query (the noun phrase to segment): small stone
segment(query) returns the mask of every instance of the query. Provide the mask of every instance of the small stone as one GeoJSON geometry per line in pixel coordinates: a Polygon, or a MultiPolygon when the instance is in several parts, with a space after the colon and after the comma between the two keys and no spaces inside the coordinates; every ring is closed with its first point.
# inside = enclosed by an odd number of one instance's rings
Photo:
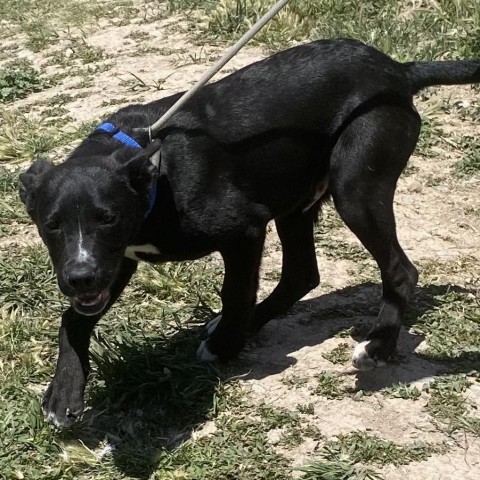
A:
{"type": "Polygon", "coordinates": [[[407,187],[409,192],[414,193],[418,193],[422,191],[422,185],[419,181],[415,180],[413,180],[407,187]]]}
{"type": "Polygon", "coordinates": [[[258,394],[264,394],[266,391],[265,387],[263,386],[259,383],[253,383],[251,386],[252,391],[258,394]]]}
{"type": "Polygon", "coordinates": [[[467,394],[470,402],[473,406],[480,407],[480,385],[473,385],[467,390],[467,394]]]}
{"type": "Polygon", "coordinates": [[[283,434],[283,430],[281,429],[273,429],[269,431],[268,430],[267,437],[270,444],[275,445],[279,443],[281,439],[283,434]]]}

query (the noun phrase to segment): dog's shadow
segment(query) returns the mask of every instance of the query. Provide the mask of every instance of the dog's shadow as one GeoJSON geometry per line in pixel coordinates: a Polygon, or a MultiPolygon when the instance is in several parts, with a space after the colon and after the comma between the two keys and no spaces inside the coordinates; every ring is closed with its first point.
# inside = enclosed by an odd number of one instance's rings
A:
{"type": "MultiPolygon", "coordinates": [[[[154,470],[172,459],[168,454],[188,440],[196,426],[203,424],[215,415],[219,381],[237,376],[258,379],[283,372],[297,363],[296,352],[321,344],[336,334],[353,326],[356,333],[364,334],[378,309],[381,292],[380,286],[370,283],[346,288],[320,297],[299,302],[288,315],[273,321],[255,338],[250,341],[240,359],[226,366],[200,365],[194,362],[196,348],[203,333],[203,326],[196,326],[180,330],[170,338],[140,339],[128,343],[120,342],[115,345],[115,356],[96,357],[97,374],[86,400],[91,408],[82,423],[66,434],[66,438],[78,438],[89,448],[99,452],[106,445],[117,468],[126,475],[138,478],[148,478],[154,470]]],[[[429,378],[451,367],[413,352],[424,338],[402,329],[399,346],[402,356],[399,363],[369,372],[357,372],[357,387],[366,391],[375,391],[399,382],[409,383],[429,378]]],[[[408,321],[415,323],[424,313],[437,306],[437,297],[451,291],[466,293],[464,288],[447,285],[418,287],[408,321]]],[[[470,370],[471,366],[459,360],[454,369],[470,370]]]]}
{"type": "MultiPolygon", "coordinates": [[[[259,379],[282,372],[294,366],[304,358],[308,359],[308,368],[320,368],[324,361],[317,362],[314,356],[320,357],[327,352],[312,350],[307,347],[316,347],[336,335],[348,333],[355,341],[360,341],[366,336],[377,315],[381,299],[381,286],[373,283],[364,284],[345,288],[323,296],[298,302],[285,317],[272,320],[241,354],[241,358],[251,369],[246,379],[259,379]]],[[[433,376],[451,370],[467,372],[480,366],[477,358],[473,359],[469,352],[452,358],[436,354],[432,356],[421,345],[425,338],[420,334],[411,333],[407,328],[413,324],[422,324],[424,314],[434,309],[443,302],[442,297],[448,293],[468,294],[477,292],[453,285],[430,285],[416,288],[407,313],[405,323],[400,332],[398,343],[398,355],[392,362],[382,368],[361,372],[352,369],[355,376],[357,389],[372,392],[399,383],[410,383],[430,380],[433,376]]]]}

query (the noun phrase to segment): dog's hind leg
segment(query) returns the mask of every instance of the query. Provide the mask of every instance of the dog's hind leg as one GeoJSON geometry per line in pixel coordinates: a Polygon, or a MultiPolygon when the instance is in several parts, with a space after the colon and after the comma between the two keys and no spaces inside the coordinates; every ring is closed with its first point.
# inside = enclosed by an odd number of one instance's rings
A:
{"type": "Polygon", "coordinates": [[[405,107],[390,105],[377,107],[352,121],[342,133],[332,152],[330,176],[330,188],[335,205],[341,217],[375,259],[380,269],[383,287],[383,302],[377,319],[365,341],[357,345],[353,357],[353,365],[360,369],[367,369],[376,366],[378,361],[386,361],[395,351],[406,304],[418,278],[418,273],[401,248],[397,238],[393,206],[393,199],[397,181],[415,146],[419,131],[420,121],[415,112],[405,107]]]}
{"type": "MultiPolygon", "coordinates": [[[[248,329],[250,333],[259,331],[268,321],[277,316],[284,313],[306,294],[319,284],[319,276],[315,252],[314,237],[314,223],[318,213],[318,204],[311,206],[309,210],[305,212],[299,210],[293,213],[275,220],[277,230],[282,246],[282,253],[283,257],[281,278],[279,283],[269,296],[257,305],[253,312],[253,318],[248,329]]],[[[206,341],[204,342],[197,353],[198,359],[207,361],[217,359],[213,356],[210,356],[206,341]]],[[[222,320],[223,313],[207,323],[206,331],[209,336],[213,334],[222,320]]]]}
{"type": "Polygon", "coordinates": [[[299,211],[284,217],[279,218],[275,221],[277,230],[282,246],[282,271],[279,283],[269,296],[255,307],[252,331],[258,331],[271,319],[286,312],[296,302],[318,285],[320,280],[315,252],[314,237],[314,222],[318,209],[313,206],[308,212],[299,211]]]}

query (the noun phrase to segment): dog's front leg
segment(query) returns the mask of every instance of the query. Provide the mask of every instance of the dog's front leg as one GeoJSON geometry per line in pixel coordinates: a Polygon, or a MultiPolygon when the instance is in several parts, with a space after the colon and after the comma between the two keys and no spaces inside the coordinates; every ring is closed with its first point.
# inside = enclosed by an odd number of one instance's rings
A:
{"type": "Polygon", "coordinates": [[[102,313],[92,316],[83,316],[70,307],[64,312],[59,332],[59,354],[54,377],[45,394],[42,405],[47,421],[53,423],[58,427],[66,427],[73,423],[83,411],[84,406],[83,401],[84,391],[89,370],[89,357],[88,353],[90,338],[96,324],[122,292],[137,267],[137,263],[132,260],[124,259],[119,275],[111,288],[111,299],[102,313]]]}
{"type": "Polygon", "coordinates": [[[59,333],[59,354],[54,377],[45,394],[42,405],[47,420],[59,427],[65,427],[74,422],[83,410],[83,398],[87,375],[89,370],[88,351],[90,337],[94,327],[100,316],[90,317],[82,316],[75,312],[70,306],[62,317],[62,321],[59,333]]]}
{"type": "Polygon", "coordinates": [[[221,294],[222,298],[222,311],[221,318],[215,328],[210,330],[208,339],[202,343],[197,353],[198,361],[212,361],[216,360],[227,361],[238,356],[245,343],[246,336],[251,327],[258,285],[258,277],[265,234],[264,231],[257,235],[244,238],[221,250],[225,266],[225,276],[221,294]]]}

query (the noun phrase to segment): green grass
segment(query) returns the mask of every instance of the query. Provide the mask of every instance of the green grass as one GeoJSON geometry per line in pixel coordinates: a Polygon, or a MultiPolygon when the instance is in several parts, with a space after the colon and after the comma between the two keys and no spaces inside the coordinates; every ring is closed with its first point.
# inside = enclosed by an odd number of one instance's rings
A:
{"type": "Polygon", "coordinates": [[[317,461],[297,469],[306,474],[300,478],[303,480],[381,480],[382,477],[370,469],[359,466],[353,465],[342,459],[337,459],[333,460],[317,460],[317,461]]]}
{"type": "Polygon", "coordinates": [[[439,151],[434,148],[441,143],[441,138],[444,134],[442,129],[438,120],[433,117],[422,115],[422,126],[420,136],[415,149],[416,154],[426,157],[434,157],[439,155],[439,151]]]}
{"type": "Polygon", "coordinates": [[[0,266],[2,273],[2,283],[0,289],[0,302],[3,308],[11,311],[29,309],[34,309],[39,305],[48,304],[51,308],[52,302],[57,303],[59,298],[54,280],[54,275],[45,248],[39,245],[25,248],[13,247],[9,250],[9,256],[0,258],[0,266]]]}
{"type": "Polygon", "coordinates": [[[316,247],[322,254],[328,258],[336,260],[340,259],[349,260],[356,262],[367,262],[372,260],[371,256],[365,248],[358,242],[345,241],[341,239],[345,236],[343,232],[346,228],[345,225],[331,203],[322,206],[322,211],[318,222],[315,226],[314,236],[316,247]]]}
{"type": "MultiPolygon", "coordinates": [[[[282,48],[291,43],[308,39],[338,37],[344,36],[357,38],[375,46],[401,60],[406,60],[417,56],[426,59],[447,55],[454,58],[465,57],[478,57],[480,50],[480,14],[475,0],[438,0],[438,2],[423,4],[415,9],[407,2],[392,2],[388,0],[379,0],[363,3],[360,8],[357,1],[351,0],[339,2],[335,0],[298,0],[289,4],[265,29],[260,32],[253,42],[274,49],[282,48]]],[[[200,9],[207,20],[200,26],[201,36],[230,42],[246,31],[248,27],[270,8],[271,4],[268,0],[208,0],[204,2],[193,0],[173,0],[168,3],[172,11],[200,9]]],[[[198,21],[198,17],[193,16],[194,21],[198,21]]]]}
{"type": "Polygon", "coordinates": [[[301,377],[293,375],[286,375],[288,376],[284,376],[281,380],[282,383],[290,388],[300,388],[306,386],[308,383],[308,377],[301,377]]]}
{"type": "Polygon", "coordinates": [[[339,435],[336,440],[328,441],[324,447],[325,456],[331,460],[342,458],[348,458],[351,463],[373,464],[379,466],[383,466],[388,464],[399,465],[404,465],[413,462],[425,460],[433,453],[437,452],[442,449],[437,446],[428,444],[421,442],[411,444],[399,445],[371,434],[361,431],[357,431],[344,435],[339,435]]]}
{"type": "Polygon", "coordinates": [[[59,463],[59,455],[61,447],[54,431],[43,424],[38,397],[25,386],[11,382],[6,386],[2,386],[0,390],[0,415],[2,415],[2,422],[0,426],[0,446],[2,453],[0,464],[1,469],[0,478],[5,480],[27,478],[36,479],[47,478],[51,479],[70,478],[61,476],[65,470],[59,463]]]}
{"type": "Polygon", "coordinates": [[[393,398],[397,398],[409,400],[416,400],[420,397],[421,393],[417,387],[402,383],[399,383],[383,389],[382,392],[385,396],[393,398]]]}
{"type": "Polygon", "coordinates": [[[160,78],[149,83],[145,82],[140,76],[130,72],[131,78],[122,81],[122,86],[126,89],[134,92],[143,91],[153,90],[158,91],[163,90],[163,86],[168,77],[160,78]]]}
{"type": "Polygon", "coordinates": [[[313,391],[314,394],[330,399],[334,399],[344,397],[346,393],[342,380],[337,374],[324,371],[315,375],[315,377],[317,384],[313,391]]]}
{"type": "Polygon", "coordinates": [[[21,59],[9,62],[3,65],[0,69],[0,103],[11,102],[24,97],[31,93],[40,91],[52,84],[46,80],[41,78],[40,74],[32,65],[28,60],[21,59]]]}
{"type": "Polygon", "coordinates": [[[4,21],[0,26],[0,38],[6,38],[14,34],[22,32],[27,34],[27,41],[26,46],[35,52],[40,51],[55,42],[60,36],[76,27],[92,30],[99,29],[101,20],[106,20],[115,25],[125,24],[132,18],[140,14],[140,9],[134,6],[131,0],[112,0],[101,3],[91,0],[85,0],[81,2],[70,0],[59,2],[55,0],[47,0],[40,2],[33,0],[0,0],[0,17],[4,21]]]}
{"type": "Polygon", "coordinates": [[[458,148],[464,156],[455,166],[455,173],[460,177],[476,177],[480,176],[480,140],[476,137],[470,135],[466,135],[457,140],[458,148]]]}
{"type": "Polygon", "coordinates": [[[351,346],[347,343],[343,342],[336,346],[329,352],[322,354],[323,358],[335,364],[345,364],[349,362],[352,354],[352,350],[351,346]]]}
{"type": "Polygon", "coordinates": [[[155,272],[162,267],[143,267],[121,300],[102,321],[92,345],[93,371],[86,396],[88,405],[94,408],[74,430],[60,434],[44,423],[40,410],[38,389],[44,389],[53,370],[56,353],[56,334],[59,316],[66,302],[58,293],[44,247],[9,247],[8,256],[1,252],[0,321],[0,412],[2,416],[0,470],[5,477],[37,479],[52,478],[72,479],[79,475],[89,475],[95,479],[147,477],[156,471],[161,478],[177,478],[200,479],[225,479],[239,471],[245,479],[287,478],[288,468],[286,460],[274,452],[267,440],[267,432],[278,426],[295,426],[298,422],[297,413],[261,406],[256,409],[258,420],[249,418],[254,409],[245,407],[241,401],[242,394],[235,384],[226,384],[230,371],[194,363],[195,353],[204,319],[211,316],[212,307],[205,302],[216,296],[219,285],[217,261],[180,264],[161,270],[164,283],[155,281],[155,272]],[[191,429],[208,420],[217,423],[216,434],[199,439],[189,439],[191,429]],[[99,453],[106,444],[116,446],[105,458],[99,453]],[[147,276],[154,278],[151,287],[144,289],[147,276]]]}
{"type": "MultiPolygon", "coordinates": [[[[412,321],[412,329],[415,333],[425,335],[428,348],[422,354],[433,360],[459,364],[463,362],[470,364],[475,368],[480,364],[480,310],[479,297],[471,292],[458,290],[445,293],[434,293],[429,302],[434,306],[412,321]]],[[[412,307],[413,311],[423,304],[412,307]]]]}
{"type": "Polygon", "coordinates": [[[427,388],[430,398],[425,409],[438,421],[438,426],[450,434],[458,431],[467,432],[479,436],[480,434],[480,417],[476,415],[468,410],[465,395],[466,389],[472,384],[465,374],[460,374],[456,375],[448,375],[438,378],[431,384],[427,388]]]}
{"type": "Polygon", "coordinates": [[[338,435],[335,439],[330,440],[325,443],[319,453],[320,458],[316,461],[298,469],[306,474],[301,479],[310,480],[356,480],[379,479],[384,478],[370,468],[364,467],[369,464],[380,467],[390,464],[397,466],[425,460],[434,453],[440,453],[446,449],[441,445],[436,445],[420,442],[400,445],[363,431],[355,431],[350,433],[338,435]]]}
{"type": "Polygon", "coordinates": [[[72,73],[78,75],[92,72],[93,73],[97,72],[101,67],[102,70],[110,68],[104,64],[100,67],[99,65],[93,65],[108,58],[108,56],[102,48],[97,46],[93,46],[89,44],[84,35],[76,36],[70,35],[67,40],[67,44],[60,49],[55,50],[49,55],[47,65],[56,65],[66,69],[70,69],[72,73]],[[78,67],[87,65],[87,69],[80,71],[78,67]]]}
{"type": "Polygon", "coordinates": [[[280,428],[288,426],[298,426],[299,422],[299,418],[297,413],[288,411],[288,410],[276,408],[276,409],[268,405],[260,405],[257,409],[261,417],[262,423],[268,430],[273,429],[280,428]]]}
{"type": "Polygon", "coordinates": [[[194,443],[186,442],[179,448],[171,461],[159,466],[167,468],[161,471],[175,473],[169,477],[166,473],[161,473],[159,478],[185,478],[193,480],[218,480],[239,478],[247,480],[290,478],[287,460],[280,455],[276,454],[268,443],[266,434],[259,426],[258,421],[246,418],[229,418],[225,416],[220,418],[217,424],[219,432],[211,438],[202,438],[194,443]]]}
{"type": "Polygon", "coordinates": [[[315,409],[312,403],[308,403],[310,404],[299,404],[297,405],[297,409],[299,413],[307,415],[311,415],[315,413],[315,409]]]}
{"type": "Polygon", "coordinates": [[[39,18],[32,18],[24,19],[22,23],[23,30],[27,35],[28,39],[25,45],[30,50],[37,53],[47,48],[59,39],[60,35],[54,28],[50,22],[41,17],[39,18]]]}
{"type": "Polygon", "coordinates": [[[38,118],[25,114],[18,110],[10,110],[2,109],[0,113],[3,121],[0,125],[0,157],[4,162],[17,163],[34,160],[37,156],[51,152],[55,149],[61,147],[65,150],[65,146],[83,138],[97,125],[98,120],[84,122],[78,126],[72,125],[68,116],[62,115],[52,118],[38,118]]]}
{"type": "Polygon", "coordinates": [[[27,215],[19,198],[18,191],[18,176],[21,170],[8,170],[0,165],[0,217],[2,220],[0,224],[0,239],[14,235],[20,232],[22,227],[32,224],[28,215],[27,215]]]}

